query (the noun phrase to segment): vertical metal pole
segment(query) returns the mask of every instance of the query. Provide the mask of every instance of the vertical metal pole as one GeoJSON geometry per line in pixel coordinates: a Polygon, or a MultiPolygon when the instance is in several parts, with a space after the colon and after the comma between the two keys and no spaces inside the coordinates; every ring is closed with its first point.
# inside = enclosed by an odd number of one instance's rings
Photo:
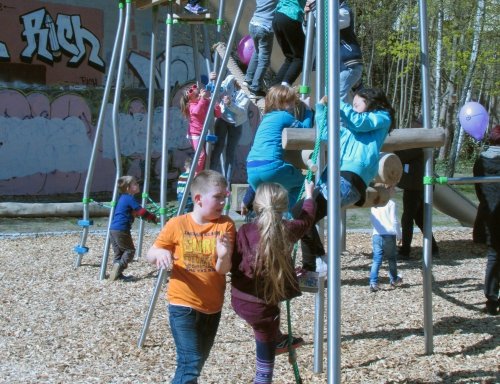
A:
{"type": "MultiPolygon", "coordinates": [[[[217,22],[216,35],[216,41],[219,42],[221,38],[222,33],[222,29],[224,17],[225,0],[220,0],[219,5],[219,9],[217,22]]],[[[219,59],[220,61],[219,55],[215,54],[214,60],[213,71],[217,71],[219,67],[219,59]]]]}
{"type": "Polygon", "coordinates": [[[198,40],[196,32],[197,26],[191,24],[190,27],[192,43],[193,43],[192,50],[193,48],[193,61],[195,72],[195,79],[197,83],[198,86],[200,86],[201,82],[200,67],[198,58],[199,52],[199,47],[198,40]]]}
{"type": "MultiPolygon", "coordinates": [[[[147,123],[146,146],[145,153],[144,180],[142,198],[142,206],[145,207],[148,203],[151,168],[151,143],[154,120],[153,119],[154,115],[155,81],[156,56],[157,54],[156,43],[158,27],[158,6],[153,6],[152,11],[152,27],[150,53],[150,69],[149,78],[147,123]]],[[[140,258],[142,254],[145,221],[140,219],[139,223],[138,240],[137,252],[135,256],[136,260],[140,258]]]]}
{"type": "Polygon", "coordinates": [[[116,201],[118,196],[117,179],[122,176],[121,156],[118,121],[122,84],[124,75],[129,33],[129,29],[131,16],[132,0],[126,0],[126,11],[123,37],[122,41],[117,73],[116,88],[113,103],[112,121],[113,129],[113,133],[115,148],[116,173],[112,201],[112,205],[109,216],[107,231],[100,271],[100,280],[105,279],[107,263],[109,253],[110,239],[110,228],[112,219],[114,214],[116,201]]]}
{"type": "Polygon", "coordinates": [[[315,29],[315,20],[313,12],[309,12],[307,15],[307,21],[306,40],[304,50],[304,63],[302,73],[302,84],[300,88],[301,99],[303,100],[307,98],[308,95],[310,95],[310,87],[311,79],[310,81],[311,73],[313,56],[313,52],[315,29]]]}
{"type": "Polygon", "coordinates": [[[170,101],[170,67],[172,52],[171,46],[172,38],[172,28],[174,22],[172,8],[172,1],[168,5],[168,11],[166,21],[165,61],[164,93],[163,108],[162,146],[161,179],[161,194],[160,199],[161,213],[161,225],[164,226],[166,222],[166,206],[167,202],[168,180],[168,134],[170,119],[169,107],[170,101]]]}
{"type": "Polygon", "coordinates": [[[340,332],[341,318],[341,288],[340,273],[341,269],[340,256],[340,220],[341,216],[340,201],[340,170],[339,129],[340,114],[339,73],[339,49],[340,45],[338,15],[338,1],[331,1],[328,7],[328,21],[329,25],[328,42],[328,73],[329,77],[328,88],[329,101],[328,112],[328,144],[329,148],[328,155],[328,232],[329,236],[328,247],[328,254],[330,258],[330,264],[328,270],[328,304],[327,308],[328,326],[328,370],[327,375],[328,383],[340,383],[341,375],[341,336],[340,332]]]}
{"type": "Polygon", "coordinates": [[[76,248],[78,252],[74,264],[74,268],[78,268],[81,264],[83,253],[78,250],[84,249],[88,235],[89,229],[89,222],[90,214],[89,212],[90,194],[95,166],[97,152],[101,142],[107,103],[109,99],[114,77],[119,49],[123,34],[123,26],[124,12],[123,1],[119,0],[118,3],[119,15],[119,19],[111,59],[109,66],[102,100],[91,155],[85,183],[82,201],[83,203],[83,217],[82,221],[86,223],[83,229],[79,245],[76,248]]]}
{"type": "Polygon", "coordinates": [[[210,48],[209,43],[209,37],[207,27],[204,23],[202,27],[204,46],[204,56],[207,74],[209,76],[210,76],[212,64],[210,48]]]}
{"type": "MultiPolygon", "coordinates": [[[[424,314],[424,326],[425,354],[433,354],[432,286],[432,218],[433,188],[432,184],[424,184],[424,239],[423,246],[424,250],[423,265],[424,314]]],[[[429,84],[429,67],[427,11],[427,4],[426,0],[419,0],[420,37],[422,85],[423,118],[424,128],[431,129],[430,99],[429,84]]],[[[425,168],[425,177],[432,177],[433,173],[433,148],[424,148],[425,168]]]]}

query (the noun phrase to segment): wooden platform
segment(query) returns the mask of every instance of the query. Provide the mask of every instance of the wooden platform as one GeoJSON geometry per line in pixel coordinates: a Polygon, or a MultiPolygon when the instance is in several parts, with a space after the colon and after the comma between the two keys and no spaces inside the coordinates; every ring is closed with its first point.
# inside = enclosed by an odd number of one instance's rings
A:
{"type": "Polygon", "coordinates": [[[167,5],[171,3],[173,7],[173,18],[179,22],[194,23],[204,23],[213,20],[211,13],[199,14],[194,14],[189,12],[184,9],[185,4],[178,0],[175,1],[171,0],[135,0],[136,8],[142,10],[146,10],[155,6],[167,5]]]}

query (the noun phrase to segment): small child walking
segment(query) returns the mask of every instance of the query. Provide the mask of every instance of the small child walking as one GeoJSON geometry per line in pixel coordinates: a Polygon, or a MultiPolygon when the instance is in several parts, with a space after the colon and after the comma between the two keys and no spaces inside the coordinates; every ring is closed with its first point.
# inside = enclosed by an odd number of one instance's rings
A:
{"type": "MultiPolygon", "coordinates": [[[[397,249],[396,244],[401,238],[401,228],[398,220],[397,207],[395,203],[391,198],[384,207],[372,207],[370,217],[373,228],[372,236],[373,256],[373,261],[371,269],[369,287],[371,292],[375,292],[379,290],[378,278],[379,272],[383,259],[386,258],[388,263],[389,271],[390,285],[393,287],[401,286],[403,281],[397,272],[397,259],[396,261],[397,249]]],[[[394,186],[389,188],[390,197],[394,196],[394,186]]]]}
{"type": "MultiPolygon", "coordinates": [[[[298,241],[313,223],[315,212],[315,204],[312,198],[314,183],[305,181],[305,199],[301,212],[295,220],[284,220],[283,216],[288,210],[288,193],[279,183],[263,183],[257,188],[252,206],[257,216],[252,222],[242,225],[238,231],[236,245],[232,259],[231,300],[234,311],[253,328],[256,345],[256,364],[255,383],[272,383],[275,355],[287,351],[288,337],[280,332],[280,302],[291,299],[301,294],[291,257],[294,242],[298,241]]],[[[292,349],[304,342],[300,337],[292,340],[292,349]]]]}
{"type": "MultiPolygon", "coordinates": [[[[197,85],[193,84],[182,96],[180,100],[180,105],[181,113],[185,116],[188,121],[188,132],[186,137],[191,143],[193,150],[197,150],[199,143],[205,120],[207,115],[210,102],[210,92],[204,89],[199,89],[197,85]]],[[[196,174],[205,169],[206,155],[205,147],[203,145],[196,168],[196,174]]],[[[218,111],[216,107],[215,115],[218,116],[218,111]]]]}
{"type": "MultiPolygon", "coordinates": [[[[184,166],[184,171],[179,176],[176,189],[178,203],[181,203],[184,193],[186,193],[187,182],[189,175],[192,163],[192,158],[189,157],[185,159],[184,166]]],[[[192,212],[193,207],[193,203],[191,197],[192,196],[188,196],[185,207],[184,213],[192,212]]],[[[189,190],[188,193],[189,195],[189,190]]]]}
{"type": "Polygon", "coordinates": [[[111,282],[117,279],[125,281],[131,281],[135,278],[130,275],[124,275],[123,271],[128,267],[128,263],[131,262],[135,254],[135,248],[131,234],[131,226],[136,215],[150,222],[157,223],[157,218],[153,213],[149,212],[138,203],[134,196],[140,191],[138,181],[132,176],[123,176],[118,179],[118,188],[121,195],[118,200],[110,227],[110,237],[114,255],[114,259],[112,269],[109,278],[111,282]]]}
{"type": "Polygon", "coordinates": [[[158,267],[172,271],[167,290],[168,307],[170,327],[177,351],[177,365],[172,384],[196,383],[213,345],[221,316],[226,282],[225,274],[231,270],[231,257],[236,232],[234,222],[227,216],[222,215],[226,197],[227,182],[220,173],[209,170],[200,172],[192,181],[191,191],[194,203],[193,212],[172,218],[165,225],[147,254],[147,260],[158,267]]]}

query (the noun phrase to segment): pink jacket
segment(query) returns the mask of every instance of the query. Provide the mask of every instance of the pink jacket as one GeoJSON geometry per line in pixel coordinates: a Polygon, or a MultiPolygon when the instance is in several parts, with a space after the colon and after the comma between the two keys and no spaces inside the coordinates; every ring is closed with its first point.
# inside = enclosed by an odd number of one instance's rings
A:
{"type": "MultiPolygon", "coordinates": [[[[202,131],[204,122],[208,109],[210,103],[210,99],[206,98],[200,98],[199,100],[195,101],[189,103],[189,115],[190,113],[189,121],[188,134],[192,136],[193,135],[200,135],[202,131]]],[[[220,116],[220,107],[217,105],[215,108],[215,116],[218,117],[220,116]]]]}

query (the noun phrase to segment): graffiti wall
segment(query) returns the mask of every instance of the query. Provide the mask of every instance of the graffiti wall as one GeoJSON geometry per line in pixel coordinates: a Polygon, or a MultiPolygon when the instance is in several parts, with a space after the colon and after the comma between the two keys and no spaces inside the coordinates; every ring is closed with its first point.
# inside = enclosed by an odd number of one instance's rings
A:
{"type": "MultiPolygon", "coordinates": [[[[102,43],[110,40],[110,36],[103,36],[104,9],[70,5],[73,1],[55,3],[35,0],[1,0],[0,5],[0,109],[0,199],[10,196],[29,196],[82,193],[84,188],[93,146],[96,139],[97,122],[101,108],[105,111],[103,128],[97,142],[96,161],[92,184],[92,192],[110,192],[113,188],[117,160],[122,165],[123,173],[143,177],[144,171],[147,125],[148,92],[146,88],[150,69],[149,47],[137,43],[146,39],[131,39],[127,55],[125,85],[120,101],[118,118],[120,159],[116,159],[112,120],[112,98],[102,107],[103,87],[113,46],[102,43]]],[[[179,106],[180,95],[195,78],[192,47],[186,43],[191,37],[189,27],[175,36],[182,42],[173,42],[170,82],[172,98],[168,108],[171,123],[168,128],[169,180],[174,183],[186,157],[194,154],[186,138],[187,120],[182,117],[179,106]]],[[[156,59],[155,79],[157,91],[154,102],[152,145],[151,188],[159,186],[162,146],[163,102],[162,98],[165,75],[164,52],[156,59]]],[[[250,124],[244,128],[232,181],[240,184],[246,180],[245,161],[259,118],[258,110],[253,106],[249,111],[250,124]]],[[[150,35],[151,24],[143,29],[135,22],[132,36],[150,35]]],[[[200,53],[197,58],[202,74],[202,81],[207,78],[206,58],[200,53]]],[[[101,2],[103,8],[109,2],[101,2]]]]}
{"type": "Polygon", "coordinates": [[[0,20],[2,27],[2,31],[0,35],[0,59],[3,63],[0,77],[1,81],[25,81],[30,83],[47,84],[66,84],[101,85],[105,68],[102,46],[103,32],[103,12],[98,9],[77,7],[34,0],[2,0],[0,10],[0,20]],[[33,70],[37,74],[35,78],[33,70]]]}

